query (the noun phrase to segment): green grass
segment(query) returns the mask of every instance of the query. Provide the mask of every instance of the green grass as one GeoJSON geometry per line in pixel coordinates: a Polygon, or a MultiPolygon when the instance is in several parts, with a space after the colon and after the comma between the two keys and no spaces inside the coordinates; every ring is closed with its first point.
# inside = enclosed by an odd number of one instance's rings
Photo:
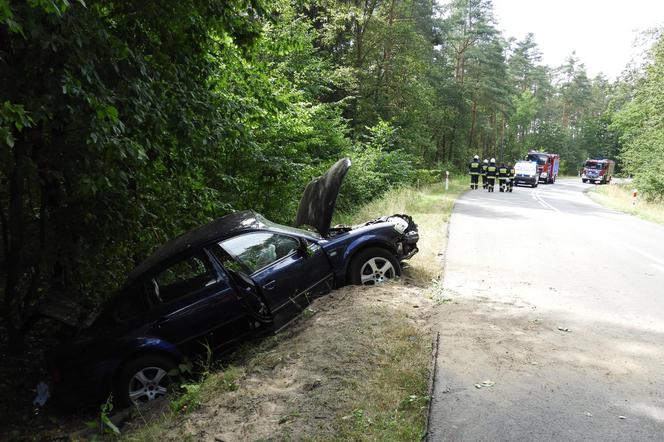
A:
{"type": "Polygon", "coordinates": [[[633,205],[632,190],[632,185],[628,184],[612,184],[597,186],[588,192],[588,195],[597,202],[607,207],[627,213],[649,221],[664,225],[664,204],[661,202],[650,202],[638,198],[636,205],[633,205]]]}
{"type": "Polygon", "coordinates": [[[336,213],[332,223],[339,224],[354,224],[388,214],[406,213],[414,217],[423,214],[431,214],[440,215],[443,221],[448,221],[454,202],[460,193],[468,188],[468,179],[463,177],[450,178],[449,189],[445,191],[443,182],[419,187],[408,187],[391,190],[381,197],[367,204],[351,214],[343,213],[336,213]]]}

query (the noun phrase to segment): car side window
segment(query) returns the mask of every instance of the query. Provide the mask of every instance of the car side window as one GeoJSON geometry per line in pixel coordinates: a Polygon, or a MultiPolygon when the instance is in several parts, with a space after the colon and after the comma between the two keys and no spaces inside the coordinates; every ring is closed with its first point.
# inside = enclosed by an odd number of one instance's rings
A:
{"type": "Polygon", "coordinates": [[[253,273],[285,257],[298,249],[299,243],[296,239],[289,236],[266,232],[258,232],[241,235],[221,242],[218,244],[236,258],[253,273]]]}
{"type": "Polygon", "coordinates": [[[201,251],[196,254],[180,261],[174,263],[161,271],[145,284],[145,289],[152,304],[158,304],[168,302],[172,300],[189,294],[216,283],[221,279],[204,251],[201,251]]]}

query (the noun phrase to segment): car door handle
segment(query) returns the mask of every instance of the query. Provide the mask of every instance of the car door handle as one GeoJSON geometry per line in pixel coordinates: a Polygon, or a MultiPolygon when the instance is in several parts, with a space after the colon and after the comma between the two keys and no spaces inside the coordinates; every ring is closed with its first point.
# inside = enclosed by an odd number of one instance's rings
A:
{"type": "Polygon", "coordinates": [[[276,286],[276,282],[275,280],[271,280],[262,286],[264,290],[271,290],[275,288],[276,286]]]}

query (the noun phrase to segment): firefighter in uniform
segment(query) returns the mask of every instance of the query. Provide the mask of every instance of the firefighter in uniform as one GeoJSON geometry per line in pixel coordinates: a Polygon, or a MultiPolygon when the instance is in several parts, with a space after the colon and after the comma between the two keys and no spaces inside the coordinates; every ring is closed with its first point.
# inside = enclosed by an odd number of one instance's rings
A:
{"type": "Polygon", "coordinates": [[[506,167],[504,163],[501,163],[500,167],[498,169],[499,191],[501,192],[505,192],[507,186],[507,182],[509,175],[509,169],[506,167]]]}
{"type": "Polygon", "coordinates": [[[508,165],[508,191],[510,192],[514,191],[513,190],[515,175],[515,169],[513,165],[509,164],[508,165]]]}
{"type": "Polygon", "coordinates": [[[475,155],[473,159],[469,164],[469,172],[471,177],[470,188],[473,189],[478,189],[478,184],[479,176],[481,172],[481,164],[479,160],[479,156],[475,155]]]}
{"type": "Polygon", "coordinates": [[[494,190],[495,181],[497,172],[497,169],[494,158],[491,158],[491,159],[487,167],[487,188],[488,192],[493,192],[494,190]]]}
{"type": "Polygon", "coordinates": [[[482,166],[482,173],[481,171],[483,189],[487,189],[487,168],[489,164],[489,163],[488,159],[484,159],[482,166]]]}

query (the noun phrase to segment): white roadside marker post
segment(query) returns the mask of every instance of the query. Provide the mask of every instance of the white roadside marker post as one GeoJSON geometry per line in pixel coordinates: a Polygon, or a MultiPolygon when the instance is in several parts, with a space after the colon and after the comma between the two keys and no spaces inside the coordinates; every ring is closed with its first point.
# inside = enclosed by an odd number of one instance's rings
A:
{"type": "Polygon", "coordinates": [[[447,193],[449,186],[449,171],[446,171],[445,186],[445,190],[447,193]]]}
{"type": "Polygon", "coordinates": [[[633,195],[632,201],[632,205],[635,206],[637,201],[638,192],[637,189],[633,189],[632,197],[633,195]]]}

